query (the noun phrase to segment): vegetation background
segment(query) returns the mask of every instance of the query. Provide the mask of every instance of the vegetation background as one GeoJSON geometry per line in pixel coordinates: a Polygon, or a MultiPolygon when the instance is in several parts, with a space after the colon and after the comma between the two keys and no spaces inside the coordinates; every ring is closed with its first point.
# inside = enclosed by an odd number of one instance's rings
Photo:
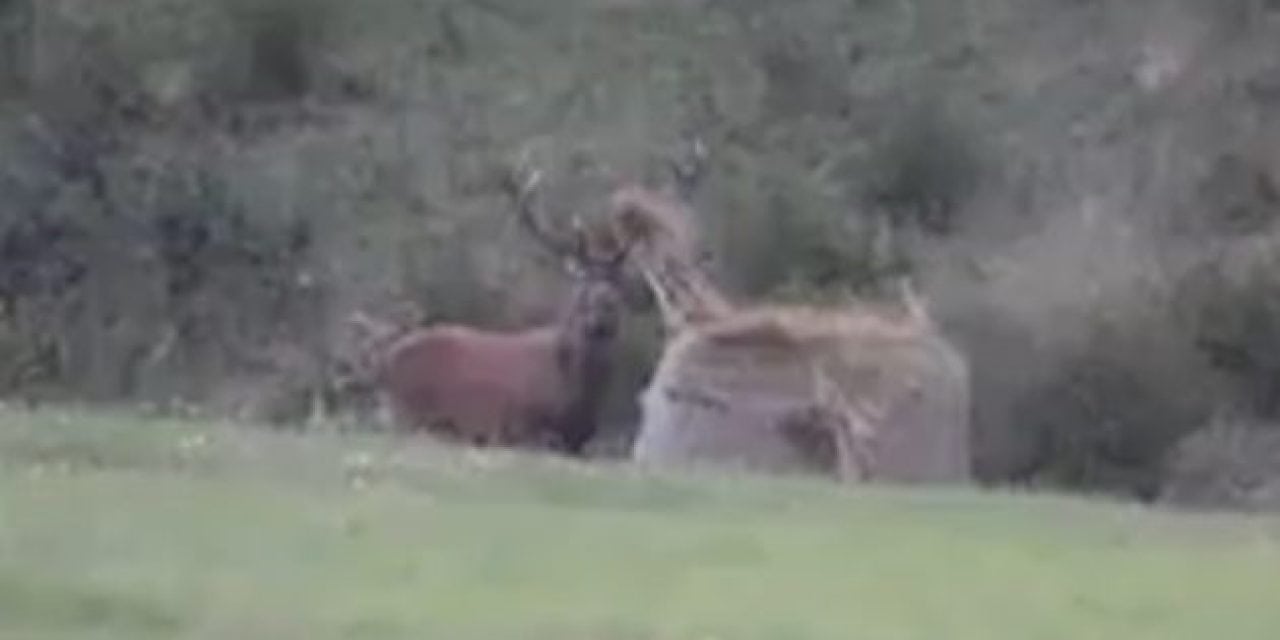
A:
{"type": "MultiPolygon", "coordinates": [[[[558,216],[596,211],[616,180],[660,178],[660,157],[689,135],[700,135],[712,150],[711,171],[697,201],[720,277],[737,298],[819,300],[872,291],[891,273],[912,272],[974,370],[976,464],[983,481],[1039,484],[1153,497],[1162,491],[1196,501],[1280,504],[1280,439],[1271,425],[1280,409],[1280,4],[1270,0],[787,0],[361,0],[0,0],[0,395],[28,401],[145,404],[161,411],[199,411],[262,423],[301,425],[317,392],[338,409],[355,403],[330,387],[343,350],[337,320],[357,306],[390,312],[399,300],[413,300],[427,319],[509,328],[548,318],[563,281],[516,227],[495,180],[504,163],[526,147],[551,174],[549,201],[558,216]]],[[[613,392],[610,414],[622,441],[656,348],[652,313],[629,321],[624,348],[627,375],[613,392]]]]}

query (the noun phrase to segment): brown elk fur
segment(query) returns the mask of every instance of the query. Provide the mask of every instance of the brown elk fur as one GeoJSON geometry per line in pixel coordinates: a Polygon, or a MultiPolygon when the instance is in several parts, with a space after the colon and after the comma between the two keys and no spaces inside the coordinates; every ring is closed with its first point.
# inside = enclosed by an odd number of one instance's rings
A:
{"type": "MultiPolygon", "coordinates": [[[[569,309],[558,323],[514,332],[500,332],[452,324],[441,324],[411,329],[389,337],[386,329],[381,337],[368,339],[368,368],[398,426],[411,431],[426,431],[453,440],[480,446],[528,446],[580,453],[596,429],[597,412],[611,375],[610,350],[620,317],[620,300],[606,283],[591,283],[574,292],[575,303],[592,309],[569,309]]],[[[377,336],[365,320],[365,334],[377,336]]]]}
{"type": "Polygon", "coordinates": [[[381,391],[397,425],[408,430],[422,430],[473,445],[539,447],[579,454],[596,431],[598,414],[612,374],[612,348],[622,319],[622,247],[613,243],[618,236],[581,227],[570,241],[549,235],[528,203],[528,186],[517,196],[522,219],[536,238],[573,264],[574,284],[560,318],[546,325],[508,333],[452,324],[440,324],[400,331],[358,314],[349,320],[362,335],[365,370],[381,391]]]}

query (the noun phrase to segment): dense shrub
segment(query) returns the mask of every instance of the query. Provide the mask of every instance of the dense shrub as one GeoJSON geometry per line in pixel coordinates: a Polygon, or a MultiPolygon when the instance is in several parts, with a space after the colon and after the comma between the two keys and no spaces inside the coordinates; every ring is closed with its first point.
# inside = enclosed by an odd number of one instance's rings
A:
{"type": "Polygon", "coordinates": [[[979,187],[984,161],[972,136],[937,106],[943,100],[922,100],[920,104],[907,106],[903,114],[893,120],[874,151],[873,175],[864,189],[864,199],[868,205],[883,210],[897,226],[911,225],[932,233],[944,234],[954,230],[958,213],[979,187]]]}
{"type": "Polygon", "coordinates": [[[1166,459],[1160,497],[1164,503],[1193,508],[1228,508],[1280,512],[1280,430],[1273,425],[1221,421],[1199,430],[1180,441],[1166,459]]]}
{"type": "MultiPolygon", "coordinates": [[[[317,405],[351,403],[332,387],[344,313],[412,302],[421,318],[511,328],[550,318],[567,282],[519,230],[491,174],[522,148],[536,148],[548,178],[547,210],[557,222],[600,212],[603,195],[618,181],[645,174],[691,130],[712,145],[712,166],[695,202],[717,277],[736,299],[817,300],[872,293],[904,271],[917,276],[944,326],[970,357],[975,380],[976,454],[983,477],[1153,494],[1168,448],[1224,403],[1274,417],[1279,394],[1274,231],[1277,211],[1275,64],[1280,48],[1265,2],[1233,2],[1211,11],[1190,3],[1031,2],[924,6],[804,0],[789,3],[373,0],[359,5],[319,0],[121,0],[0,1],[0,393],[14,397],[166,402],[174,397],[250,418],[296,424],[317,405]],[[1160,83],[1142,82],[1137,64],[1155,51],[1173,61],[1160,83]]],[[[609,415],[621,443],[659,345],[652,308],[630,317],[609,415]]]]}
{"type": "Polygon", "coordinates": [[[1100,322],[1086,343],[1063,360],[1049,378],[1018,398],[1011,421],[1031,439],[1029,454],[1015,476],[1032,483],[1127,493],[1146,499],[1153,498],[1161,483],[1161,463],[1166,452],[1183,436],[1201,425],[1212,409],[1212,390],[1205,387],[1214,377],[1187,346],[1175,336],[1158,335],[1156,325],[1135,323],[1125,327],[1110,327],[1100,322]]]}
{"type": "Polygon", "coordinates": [[[29,0],[0,0],[0,104],[8,96],[19,94],[24,89],[30,70],[30,52],[32,32],[32,11],[29,0]]]}
{"type": "Polygon", "coordinates": [[[724,279],[743,296],[795,300],[799,297],[868,291],[910,268],[906,257],[896,249],[881,222],[838,198],[815,197],[813,186],[804,176],[769,163],[748,163],[740,177],[744,190],[727,196],[728,201],[718,208],[703,214],[709,228],[717,230],[709,238],[724,279]]]}
{"type": "Polygon", "coordinates": [[[1194,332],[1195,342],[1217,368],[1233,379],[1236,392],[1233,403],[1260,417],[1273,418],[1280,416],[1280,253],[1277,249],[1275,232],[1253,236],[1231,244],[1191,269],[1181,283],[1178,309],[1194,332]]]}

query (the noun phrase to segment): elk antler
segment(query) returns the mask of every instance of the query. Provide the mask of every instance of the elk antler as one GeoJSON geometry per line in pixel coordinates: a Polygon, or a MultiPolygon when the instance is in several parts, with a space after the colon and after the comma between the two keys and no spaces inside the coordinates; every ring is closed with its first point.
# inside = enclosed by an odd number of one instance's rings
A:
{"type": "Polygon", "coordinates": [[[519,220],[532,237],[554,255],[563,259],[580,259],[582,246],[581,233],[575,233],[575,239],[571,240],[557,235],[550,231],[538,208],[533,202],[542,179],[542,172],[529,168],[526,153],[521,156],[519,164],[506,175],[503,184],[503,189],[512,200],[519,220]]]}
{"type": "Polygon", "coordinates": [[[504,188],[513,200],[519,220],[535,239],[557,257],[567,261],[576,269],[600,268],[608,270],[615,270],[627,257],[629,247],[624,242],[600,256],[592,255],[592,246],[602,248],[602,243],[593,241],[580,217],[574,216],[571,223],[571,233],[568,238],[552,233],[540,212],[533,202],[542,179],[542,173],[529,167],[526,151],[518,164],[506,177],[504,188]]]}
{"type": "MultiPolygon", "coordinates": [[[[707,147],[700,136],[694,135],[686,139],[683,157],[669,159],[667,164],[670,171],[675,195],[686,205],[690,205],[694,194],[705,176],[709,154],[707,147]]],[[[705,267],[713,260],[708,248],[700,248],[693,258],[698,265],[705,267]]],[[[695,213],[694,209],[689,209],[689,213],[695,213]]]]}

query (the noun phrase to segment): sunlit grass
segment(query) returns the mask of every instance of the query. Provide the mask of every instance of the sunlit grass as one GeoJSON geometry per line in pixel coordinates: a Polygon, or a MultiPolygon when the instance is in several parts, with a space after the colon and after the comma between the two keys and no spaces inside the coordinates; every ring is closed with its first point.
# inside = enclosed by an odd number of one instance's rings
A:
{"type": "Polygon", "coordinates": [[[481,456],[372,437],[286,436],[230,427],[79,414],[0,413],[0,636],[8,638],[734,638],[1270,638],[1280,622],[1280,524],[1274,519],[1163,513],[1067,498],[843,488],[816,482],[738,477],[653,477],[617,464],[596,467],[504,454],[481,456]]]}

